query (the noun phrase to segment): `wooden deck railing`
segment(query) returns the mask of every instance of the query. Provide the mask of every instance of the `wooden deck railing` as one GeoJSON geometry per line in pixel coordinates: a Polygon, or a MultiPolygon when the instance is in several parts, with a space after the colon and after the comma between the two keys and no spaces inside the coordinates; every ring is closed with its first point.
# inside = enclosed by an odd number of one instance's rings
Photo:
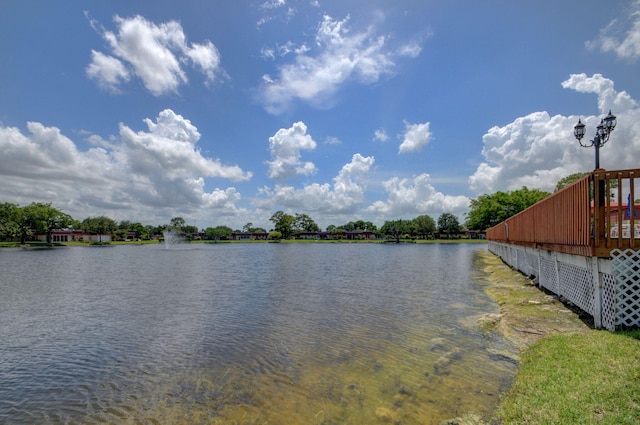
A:
{"type": "Polygon", "coordinates": [[[487,230],[487,240],[501,242],[585,256],[609,257],[613,248],[640,248],[640,205],[635,204],[635,180],[640,178],[640,169],[612,171],[598,169],[575,183],[487,230]],[[628,196],[631,201],[631,207],[624,202],[628,196]],[[614,202],[608,194],[613,194],[618,201],[614,202]]]}

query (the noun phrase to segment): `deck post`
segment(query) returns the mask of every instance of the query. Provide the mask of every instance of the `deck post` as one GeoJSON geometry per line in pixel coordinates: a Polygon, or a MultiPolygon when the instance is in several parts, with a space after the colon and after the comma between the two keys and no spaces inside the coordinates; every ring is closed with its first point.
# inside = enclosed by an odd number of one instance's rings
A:
{"type": "Polygon", "coordinates": [[[558,257],[558,253],[554,251],[553,254],[554,267],[555,275],[555,280],[556,294],[560,297],[563,295],[561,289],[560,274],[558,257]]]}
{"type": "Polygon", "coordinates": [[[536,274],[537,285],[540,289],[542,286],[542,260],[541,256],[542,254],[542,250],[536,249],[535,249],[537,256],[536,254],[537,264],[537,276],[536,274]]]}
{"type": "Polygon", "coordinates": [[[592,277],[592,286],[594,289],[593,298],[594,296],[593,312],[594,324],[595,328],[600,329],[602,328],[602,284],[600,276],[599,263],[598,257],[587,257],[587,261],[590,261],[591,265],[592,277]]]}

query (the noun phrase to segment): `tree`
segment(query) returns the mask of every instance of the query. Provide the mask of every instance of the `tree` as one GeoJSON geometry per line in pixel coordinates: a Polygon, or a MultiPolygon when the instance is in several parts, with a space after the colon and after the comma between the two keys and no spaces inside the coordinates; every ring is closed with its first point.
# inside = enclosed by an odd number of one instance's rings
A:
{"type": "Polygon", "coordinates": [[[447,234],[450,239],[451,233],[456,233],[460,231],[461,227],[459,223],[458,218],[454,215],[450,213],[444,213],[439,216],[437,224],[438,232],[447,234]]]}
{"type": "Polygon", "coordinates": [[[350,223],[353,223],[354,230],[357,231],[364,231],[365,229],[365,222],[362,220],[358,220],[350,223]]]}
{"type": "MultiPolygon", "coordinates": [[[[554,190],[554,193],[559,191],[572,184],[576,182],[585,176],[591,174],[588,172],[581,173],[575,173],[567,176],[558,181],[554,190]]],[[[618,185],[618,179],[610,179],[610,187],[613,191],[609,195],[612,199],[616,197],[616,192],[612,189],[617,189],[618,185]]],[[[593,187],[590,187],[590,197],[593,198],[594,194],[593,187]]]]}
{"type": "Polygon", "coordinates": [[[436,229],[436,224],[432,217],[426,215],[422,215],[413,219],[416,234],[424,237],[428,236],[434,233],[436,229]]]}
{"type": "Polygon", "coordinates": [[[167,226],[165,225],[156,226],[150,225],[148,225],[144,227],[148,232],[150,237],[158,235],[162,235],[167,226]]]}
{"type": "Polygon", "coordinates": [[[127,231],[132,232],[134,232],[137,239],[142,239],[146,240],[150,239],[150,234],[149,229],[138,222],[134,223],[132,223],[128,226],[127,231]]]}
{"type": "Polygon", "coordinates": [[[366,231],[370,231],[374,232],[377,230],[377,226],[373,223],[369,221],[365,221],[367,222],[364,222],[364,226],[363,226],[362,230],[366,231]]]}
{"type": "Polygon", "coordinates": [[[484,230],[492,226],[505,219],[507,212],[506,207],[509,202],[507,193],[499,191],[491,195],[484,194],[470,201],[470,210],[467,216],[467,228],[477,230],[484,230]]]}
{"type": "Polygon", "coordinates": [[[33,202],[29,205],[22,208],[22,213],[20,226],[22,231],[21,243],[25,243],[28,232],[45,232],[47,243],[51,243],[51,237],[53,230],[65,228],[72,223],[72,218],[67,214],[60,211],[53,207],[48,203],[33,202]]]}
{"type": "Polygon", "coordinates": [[[340,226],[340,230],[341,229],[345,231],[352,231],[356,230],[355,224],[354,222],[350,222],[340,226]]]}
{"type": "Polygon", "coordinates": [[[181,229],[182,232],[188,234],[194,234],[199,232],[199,229],[194,225],[183,225],[181,229]]]}
{"type": "Polygon", "coordinates": [[[227,226],[219,226],[215,227],[209,227],[205,229],[205,238],[211,240],[218,240],[222,239],[223,240],[228,239],[233,232],[231,228],[227,226]]]}
{"type": "Polygon", "coordinates": [[[555,187],[554,192],[555,193],[576,182],[585,176],[589,174],[588,172],[578,172],[580,173],[575,173],[567,176],[558,181],[555,187]]]}
{"type": "Polygon", "coordinates": [[[67,228],[72,222],[71,216],[56,209],[50,206],[50,204],[41,204],[40,209],[40,216],[39,218],[45,230],[47,243],[51,243],[53,230],[67,228]]]}
{"type": "Polygon", "coordinates": [[[76,230],[81,229],[81,223],[79,220],[73,219],[72,219],[68,227],[70,229],[76,230]]]}
{"type": "Polygon", "coordinates": [[[138,239],[149,240],[154,232],[154,226],[145,226],[138,222],[133,223],[127,220],[124,220],[119,223],[116,231],[114,232],[119,240],[125,240],[127,237],[127,233],[131,232],[135,233],[135,238],[138,239]]]}
{"type": "Polygon", "coordinates": [[[320,230],[318,226],[313,219],[306,214],[300,214],[296,213],[294,218],[293,229],[294,231],[303,232],[316,232],[320,230]]]}
{"type": "Polygon", "coordinates": [[[411,234],[413,229],[413,225],[410,220],[401,220],[386,221],[380,229],[383,235],[390,236],[397,241],[395,243],[399,243],[401,238],[407,234],[411,234]]]}
{"type": "Polygon", "coordinates": [[[16,209],[14,217],[18,232],[20,236],[20,244],[25,244],[28,236],[32,234],[33,224],[33,217],[29,213],[26,207],[16,209]]]}
{"type": "Polygon", "coordinates": [[[290,238],[293,234],[294,229],[295,217],[285,213],[282,211],[276,211],[269,220],[274,223],[274,230],[280,232],[283,238],[286,239],[290,238]]]}
{"type": "Polygon", "coordinates": [[[525,186],[520,189],[510,192],[505,192],[499,191],[493,194],[485,194],[471,200],[469,213],[467,214],[466,225],[468,229],[479,230],[484,230],[514,215],[545,198],[550,194],[537,189],[530,190],[525,186]]]}
{"type": "Polygon", "coordinates": [[[20,229],[19,225],[16,220],[18,219],[18,205],[11,203],[2,203],[0,206],[0,240],[5,239],[12,239],[20,234],[20,229]]]}
{"type": "Polygon", "coordinates": [[[117,223],[112,219],[108,217],[104,216],[100,216],[96,217],[89,217],[84,220],[81,224],[82,230],[98,234],[99,238],[99,242],[102,242],[100,237],[104,234],[110,234],[114,232],[117,228],[117,223]]]}
{"type": "Polygon", "coordinates": [[[179,230],[186,224],[185,220],[181,217],[175,217],[171,219],[170,223],[171,227],[175,228],[179,230]]]}
{"type": "Polygon", "coordinates": [[[369,221],[358,220],[354,222],[352,220],[348,223],[337,227],[343,230],[348,231],[377,231],[377,226],[373,224],[373,223],[369,221]]]}
{"type": "Polygon", "coordinates": [[[253,223],[250,222],[245,224],[242,228],[242,232],[247,233],[267,233],[265,229],[261,227],[253,227],[253,223]]]}
{"type": "Polygon", "coordinates": [[[508,211],[510,214],[509,216],[517,214],[519,212],[524,210],[530,206],[549,196],[549,192],[544,191],[537,189],[528,189],[525,185],[521,189],[510,192],[509,195],[511,199],[511,204],[507,206],[508,211]]]}
{"type": "Polygon", "coordinates": [[[283,238],[282,237],[282,233],[278,231],[272,231],[268,233],[268,238],[271,239],[275,239],[275,240],[283,238]]]}

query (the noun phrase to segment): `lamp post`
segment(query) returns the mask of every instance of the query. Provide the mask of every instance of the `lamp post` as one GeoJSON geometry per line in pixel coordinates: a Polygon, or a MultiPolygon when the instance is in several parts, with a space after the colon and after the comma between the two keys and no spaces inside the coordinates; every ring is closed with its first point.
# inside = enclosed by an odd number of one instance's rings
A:
{"type": "MultiPolygon", "coordinates": [[[[582,147],[589,147],[593,146],[595,149],[595,170],[600,169],[599,154],[599,149],[606,144],[609,139],[611,132],[615,129],[616,123],[616,117],[612,114],[610,110],[607,116],[603,118],[597,127],[594,139],[587,144],[581,143],[585,133],[585,126],[580,119],[574,127],[574,135],[582,147]]],[[[595,218],[593,232],[594,238],[598,241],[606,237],[605,220],[605,182],[603,178],[597,177],[598,183],[594,189],[597,194],[597,198],[594,213],[595,218]]]]}
{"type": "Polygon", "coordinates": [[[607,116],[602,119],[600,124],[596,127],[596,134],[593,140],[590,141],[589,144],[583,144],[581,140],[582,140],[585,134],[585,124],[581,123],[580,119],[574,127],[574,135],[582,147],[589,147],[593,146],[595,149],[595,169],[600,169],[599,156],[599,149],[606,144],[609,139],[611,132],[615,129],[616,123],[616,116],[612,115],[611,110],[610,110],[607,116]]]}

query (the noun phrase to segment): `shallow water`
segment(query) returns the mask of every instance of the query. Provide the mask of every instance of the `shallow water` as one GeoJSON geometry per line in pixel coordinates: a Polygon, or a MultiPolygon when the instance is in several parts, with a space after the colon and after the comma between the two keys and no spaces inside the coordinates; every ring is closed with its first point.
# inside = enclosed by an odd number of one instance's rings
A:
{"type": "Polygon", "coordinates": [[[498,394],[510,385],[517,365],[497,353],[515,350],[506,340],[478,329],[474,317],[497,309],[475,280],[477,253],[484,245],[290,244],[192,244],[169,250],[159,245],[61,248],[43,251],[1,250],[0,260],[0,424],[52,424],[75,423],[100,424],[368,424],[377,423],[432,424],[470,412],[487,418],[498,404],[498,394]]]}

